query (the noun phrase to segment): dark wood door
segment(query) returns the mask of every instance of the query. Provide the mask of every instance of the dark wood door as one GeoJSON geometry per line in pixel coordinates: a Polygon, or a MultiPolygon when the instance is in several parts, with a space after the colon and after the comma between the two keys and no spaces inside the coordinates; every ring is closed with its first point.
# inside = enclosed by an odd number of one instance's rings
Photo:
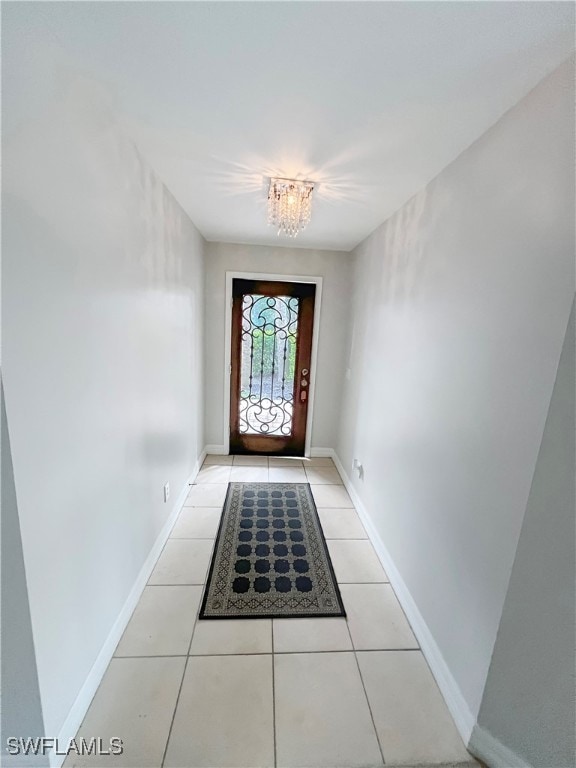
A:
{"type": "Polygon", "coordinates": [[[251,454],[255,453],[294,456],[304,456],[310,382],[310,373],[315,296],[315,284],[233,279],[230,422],[230,452],[236,454],[251,454]]]}

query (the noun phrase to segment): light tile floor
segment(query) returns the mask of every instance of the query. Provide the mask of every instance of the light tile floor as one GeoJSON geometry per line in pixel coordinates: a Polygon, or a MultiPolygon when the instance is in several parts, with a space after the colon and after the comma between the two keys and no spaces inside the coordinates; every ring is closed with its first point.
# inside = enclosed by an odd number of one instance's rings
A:
{"type": "Polygon", "coordinates": [[[331,459],[300,460],[259,457],[208,456],[201,470],[121,640],[77,736],[122,737],[125,747],[123,756],[68,758],[66,766],[130,768],[362,768],[390,765],[477,766],[463,744],[398,601],[331,459]],[[348,618],[196,621],[227,486],[230,481],[310,482],[348,618]]]}

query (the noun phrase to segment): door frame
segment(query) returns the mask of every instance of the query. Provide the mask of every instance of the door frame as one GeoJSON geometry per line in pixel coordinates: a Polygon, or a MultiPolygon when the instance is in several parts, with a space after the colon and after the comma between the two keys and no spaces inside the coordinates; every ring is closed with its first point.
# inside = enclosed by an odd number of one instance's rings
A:
{"type": "Polygon", "coordinates": [[[234,279],[289,282],[314,284],[316,288],[309,387],[309,392],[304,457],[310,457],[312,428],[313,423],[316,379],[317,356],[319,337],[322,290],[323,278],[318,276],[310,276],[232,271],[226,271],[225,307],[224,376],[224,429],[223,438],[224,454],[230,454],[230,387],[231,353],[232,307],[232,283],[234,279]]]}

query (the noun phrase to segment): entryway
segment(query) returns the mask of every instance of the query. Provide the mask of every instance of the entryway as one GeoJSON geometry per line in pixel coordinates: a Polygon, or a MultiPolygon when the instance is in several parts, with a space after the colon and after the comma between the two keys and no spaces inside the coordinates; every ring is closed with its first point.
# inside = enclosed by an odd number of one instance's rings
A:
{"type": "MultiPolygon", "coordinates": [[[[124,768],[129,765],[171,768],[301,768],[305,766],[360,768],[364,766],[411,765],[479,768],[464,746],[413,633],[331,458],[303,460],[250,455],[207,457],[129,623],[77,736],[122,736],[125,754],[106,758],[105,766],[124,768]],[[308,482],[316,503],[348,618],[197,621],[198,613],[228,482],[308,482]]],[[[95,756],[69,759],[65,767],[102,768],[105,762],[95,756]]]]}

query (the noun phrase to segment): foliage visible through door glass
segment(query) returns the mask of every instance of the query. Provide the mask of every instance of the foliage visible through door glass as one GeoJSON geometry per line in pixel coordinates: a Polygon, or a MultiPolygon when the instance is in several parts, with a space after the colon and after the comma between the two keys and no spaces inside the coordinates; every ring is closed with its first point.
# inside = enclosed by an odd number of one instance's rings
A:
{"type": "MultiPolygon", "coordinates": [[[[276,372],[282,372],[282,362],[279,358],[278,353],[278,346],[275,342],[275,335],[273,330],[262,331],[261,329],[257,328],[252,331],[252,347],[254,360],[253,371],[253,375],[259,376],[262,369],[267,376],[267,372],[271,373],[273,361],[275,364],[276,372]]],[[[293,381],[295,373],[296,355],[296,335],[287,335],[287,353],[285,374],[284,379],[288,381],[293,381]]],[[[242,391],[242,397],[248,397],[249,389],[242,391]]]]}
{"type": "Polygon", "coordinates": [[[296,363],[299,298],[287,296],[267,296],[259,294],[245,294],[242,303],[242,320],[240,406],[242,432],[269,434],[290,434],[291,429],[296,363]]]}

